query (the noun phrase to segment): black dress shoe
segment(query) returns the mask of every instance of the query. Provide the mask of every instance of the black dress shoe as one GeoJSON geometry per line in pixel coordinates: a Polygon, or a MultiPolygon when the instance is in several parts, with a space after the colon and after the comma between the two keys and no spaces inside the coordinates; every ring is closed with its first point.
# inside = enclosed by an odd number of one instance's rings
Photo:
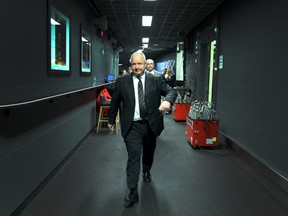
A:
{"type": "Polygon", "coordinates": [[[143,172],[143,177],[144,181],[150,183],[151,181],[151,175],[149,171],[144,173],[143,172]]]}
{"type": "Polygon", "coordinates": [[[134,207],[132,206],[136,203],[138,203],[139,199],[138,193],[136,192],[131,192],[124,198],[126,199],[124,199],[127,204],[126,207],[134,207]]]}

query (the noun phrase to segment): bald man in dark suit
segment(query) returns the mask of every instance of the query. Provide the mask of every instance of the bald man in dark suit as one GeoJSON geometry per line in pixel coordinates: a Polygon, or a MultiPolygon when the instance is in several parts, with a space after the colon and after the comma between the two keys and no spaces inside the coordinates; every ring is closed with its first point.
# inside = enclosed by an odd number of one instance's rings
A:
{"type": "Polygon", "coordinates": [[[161,133],[164,128],[163,117],[162,112],[168,110],[174,102],[177,96],[176,91],[166,85],[161,76],[156,76],[145,72],[146,56],[141,52],[136,52],[131,55],[130,61],[132,68],[132,73],[126,76],[120,77],[117,80],[115,89],[112,97],[109,114],[108,127],[112,130],[114,130],[116,116],[121,103],[121,133],[125,143],[128,154],[128,158],[126,170],[127,174],[127,185],[130,190],[129,194],[124,198],[128,205],[126,206],[132,206],[138,202],[138,190],[137,192],[139,178],[142,152],[143,152],[142,165],[143,180],[148,183],[151,182],[151,176],[150,172],[153,162],[154,153],[156,146],[156,139],[161,133]],[[142,88],[138,86],[140,81],[143,87],[144,96],[137,91],[142,88]],[[161,101],[161,96],[165,97],[165,101],[161,101]],[[143,106],[142,100],[145,102],[143,106]]]}

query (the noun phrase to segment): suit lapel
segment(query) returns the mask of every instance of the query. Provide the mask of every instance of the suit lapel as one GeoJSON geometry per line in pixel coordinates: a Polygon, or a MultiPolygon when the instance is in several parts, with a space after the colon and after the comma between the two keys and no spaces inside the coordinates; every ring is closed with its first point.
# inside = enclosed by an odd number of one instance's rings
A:
{"type": "Polygon", "coordinates": [[[135,94],[134,90],[133,77],[133,73],[131,73],[129,77],[130,82],[129,80],[128,85],[128,90],[131,95],[132,98],[135,102],[135,94]]]}
{"type": "Polygon", "coordinates": [[[146,99],[147,95],[147,91],[148,93],[150,88],[151,83],[150,74],[149,74],[145,72],[145,93],[144,94],[146,99]]]}

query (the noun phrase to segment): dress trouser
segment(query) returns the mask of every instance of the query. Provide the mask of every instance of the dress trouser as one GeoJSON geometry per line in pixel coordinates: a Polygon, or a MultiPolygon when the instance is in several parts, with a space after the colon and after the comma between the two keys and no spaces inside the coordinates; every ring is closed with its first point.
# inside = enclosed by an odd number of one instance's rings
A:
{"type": "Polygon", "coordinates": [[[129,189],[137,189],[139,179],[140,169],[140,164],[142,152],[143,150],[142,163],[142,172],[144,173],[150,170],[152,166],[153,162],[154,154],[156,146],[156,136],[153,132],[149,126],[148,121],[134,121],[129,131],[124,140],[128,154],[128,159],[126,168],[127,176],[127,185],[129,189]]]}

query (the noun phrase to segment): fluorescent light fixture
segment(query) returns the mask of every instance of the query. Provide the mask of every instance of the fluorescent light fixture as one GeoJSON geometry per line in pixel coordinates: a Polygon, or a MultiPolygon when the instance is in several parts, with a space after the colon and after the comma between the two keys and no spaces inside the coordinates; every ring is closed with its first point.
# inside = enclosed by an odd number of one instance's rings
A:
{"type": "Polygon", "coordinates": [[[151,26],[152,22],[152,20],[153,16],[142,16],[142,26],[151,26]]]}
{"type": "Polygon", "coordinates": [[[148,48],[148,44],[143,44],[142,47],[144,48],[148,48]]]}
{"type": "Polygon", "coordinates": [[[88,40],[86,38],[82,37],[82,41],[84,42],[88,42],[88,40]]]}
{"type": "Polygon", "coordinates": [[[54,25],[61,25],[61,24],[52,18],[51,17],[50,22],[53,26],[54,25]]]}
{"type": "Polygon", "coordinates": [[[157,1],[155,0],[143,0],[146,1],[157,1]]]}
{"type": "Polygon", "coordinates": [[[149,38],[142,38],[142,43],[149,43],[149,38]]]}

